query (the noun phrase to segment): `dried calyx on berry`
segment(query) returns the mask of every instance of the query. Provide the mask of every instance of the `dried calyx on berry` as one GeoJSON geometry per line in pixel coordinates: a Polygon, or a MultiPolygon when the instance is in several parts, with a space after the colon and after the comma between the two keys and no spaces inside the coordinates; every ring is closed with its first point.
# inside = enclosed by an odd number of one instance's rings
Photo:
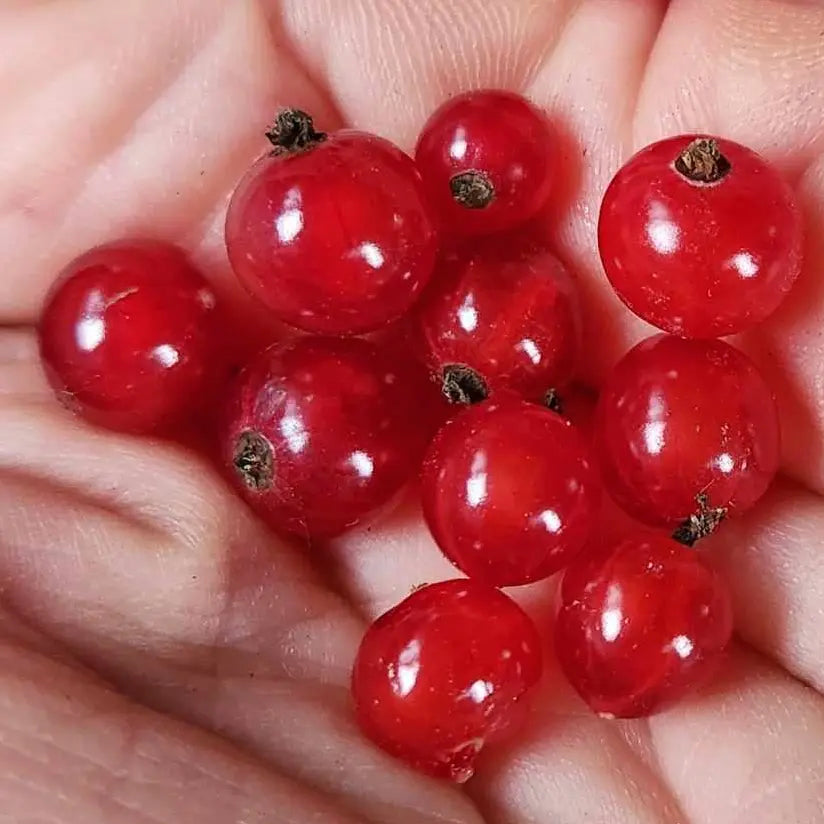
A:
{"type": "Polygon", "coordinates": [[[264,436],[257,432],[248,430],[241,433],[236,442],[233,459],[233,464],[239,476],[248,488],[255,491],[261,491],[267,489],[272,485],[273,477],[273,449],[271,443],[264,436]]]}
{"type": "Polygon", "coordinates": [[[490,205],[495,198],[495,188],[488,176],[478,170],[471,170],[453,176],[450,181],[450,187],[454,200],[460,205],[469,209],[483,209],[490,205]]]}
{"type": "Polygon", "coordinates": [[[702,137],[691,142],[679,155],[674,163],[676,171],[691,182],[710,184],[718,182],[731,171],[731,165],[729,161],[721,152],[716,139],[702,137]]]}
{"type": "Polygon", "coordinates": [[[442,377],[442,392],[450,403],[468,405],[481,402],[488,398],[489,392],[485,381],[477,372],[467,365],[459,364],[451,364],[443,368],[442,377]]]}
{"type": "Polygon", "coordinates": [[[691,515],[680,524],[672,534],[672,538],[683,545],[690,547],[694,546],[697,541],[712,534],[722,521],[726,518],[728,511],[727,507],[710,507],[708,493],[702,492],[696,496],[698,511],[691,515]]]}
{"type": "Polygon", "coordinates": [[[284,152],[293,153],[307,150],[327,139],[326,133],[316,131],[312,117],[299,109],[284,109],[277,114],[274,125],[265,133],[266,137],[275,148],[275,152],[284,152]]]}
{"type": "Polygon", "coordinates": [[[564,415],[564,404],[557,390],[551,387],[546,393],[543,400],[543,405],[548,409],[560,415],[564,415]]]}

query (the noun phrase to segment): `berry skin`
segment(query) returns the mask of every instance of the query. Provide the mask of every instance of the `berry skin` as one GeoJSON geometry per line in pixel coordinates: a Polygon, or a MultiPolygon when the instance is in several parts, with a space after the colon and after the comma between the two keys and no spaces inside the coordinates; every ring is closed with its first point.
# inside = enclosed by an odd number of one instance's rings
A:
{"type": "Polygon", "coordinates": [[[703,562],[699,554],[660,534],[638,533],[576,562],[565,573],[561,590],[561,603],[555,625],[555,651],[564,674],[586,703],[596,712],[606,717],[632,718],[649,715],[669,706],[712,677],[729,643],[733,624],[730,598],[725,581],[703,562]]]}
{"type": "Polygon", "coordinates": [[[444,426],[433,442],[424,463],[421,494],[425,518],[436,541],[449,560],[470,577],[496,587],[525,584],[549,576],[568,564],[586,544],[599,509],[600,493],[599,481],[590,461],[587,444],[570,423],[553,412],[517,398],[503,398],[485,402],[465,410],[444,426]]]}
{"type": "Polygon", "coordinates": [[[240,376],[229,395],[221,436],[222,452],[232,480],[244,499],[277,531],[307,539],[336,536],[388,502],[417,469],[431,431],[426,411],[419,398],[431,390],[424,373],[404,364],[396,354],[359,339],[304,338],[288,344],[271,347],[256,357],[240,376]]]}
{"type": "Polygon", "coordinates": [[[550,390],[562,389],[572,378],[580,348],[580,313],[573,283],[561,263],[547,250],[534,246],[518,247],[505,236],[445,255],[433,284],[419,309],[419,319],[430,368],[443,383],[444,394],[454,402],[476,402],[501,390],[511,390],[534,402],[543,402],[550,390]]]}
{"type": "Polygon", "coordinates": [[[352,688],[358,721],[364,733],[381,748],[425,773],[459,782],[466,781],[473,774],[475,761],[484,744],[510,732],[522,715],[521,704],[527,691],[539,681],[542,670],[541,642],[530,619],[513,601],[498,591],[471,580],[454,580],[422,587],[378,619],[370,627],[362,640],[353,669],[352,688]]]}
{"type": "Polygon", "coordinates": [[[696,497],[704,493],[708,506],[740,512],[752,506],[766,490],[779,466],[779,422],[773,395],[754,365],[744,354],[722,341],[682,339],[660,334],[638,344],[621,360],[603,388],[596,411],[595,428],[596,447],[605,486],[617,502],[636,519],[654,526],[675,526],[696,510],[696,497]]]}
{"type": "Polygon", "coordinates": [[[47,377],[61,403],[94,424],[132,433],[166,432],[185,424],[189,415],[202,416],[223,373],[223,329],[216,310],[216,298],[206,279],[191,266],[181,250],[155,241],[125,240],[93,248],[70,263],[61,273],[47,297],[38,326],[40,354],[47,377]]]}
{"type": "Polygon", "coordinates": [[[282,321],[304,330],[324,334],[355,334],[375,330],[405,313],[432,275],[438,243],[419,175],[412,160],[386,140],[363,132],[341,131],[327,136],[313,131],[310,119],[301,112],[282,112],[270,137],[278,148],[258,161],[240,183],[231,200],[226,223],[226,242],[231,264],[241,283],[282,321]],[[297,117],[302,136],[297,137],[287,129],[297,117]]]}
{"type": "Polygon", "coordinates": [[[444,230],[450,234],[477,235],[509,229],[525,222],[535,215],[546,202],[552,190],[556,174],[557,136],[543,113],[521,96],[506,91],[486,90],[465,93],[445,102],[427,121],[419,138],[415,156],[431,201],[439,212],[444,230]]]}
{"type": "Polygon", "coordinates": [[[601,258],[608,278],[621,300],[637,315],[665,331],[687,337],[716,337],[737,333],[766,319],[778,306],[799,275],[802,253],[802,219],[789,186],[769,163],[751,150],[731,141],[686,134],[654,143],[631,158],[610,183],[602,203],[598,232],[601,258]]]}

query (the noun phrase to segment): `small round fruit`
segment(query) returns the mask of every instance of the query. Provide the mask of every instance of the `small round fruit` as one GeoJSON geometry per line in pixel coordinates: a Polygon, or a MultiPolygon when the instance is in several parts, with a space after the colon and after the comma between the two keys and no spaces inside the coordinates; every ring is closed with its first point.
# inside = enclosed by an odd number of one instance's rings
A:
{"type": "Polygon", "coordinates": [[[461,94],[444,103],[427,121],[419,138],[415,156],[431,201],[438,211],[445,230],[453,234],[476,235],[513,228],[534,216],[546,202],[552,190],[556,174],[558,146],[556,134],[543,113],[521,96],[507,91],[483,90],[461,94]]]}
{"type": "Polygon", "coordinates": [[[242,180],[232,198],[226,221],[226,243],[232,267],[244,287],[284,322],[304,330],[326,334],[354,334],[374,330],[403,315],[431,277],[438,244],[419,175],[412,160],[389,142],[366,132],[340,131],[328,136],[315,132],[308,115],[290,110],[282,113],[269,137],[277,149],[259,160],[242,180]]]}
{"type": "Polygon", "coordinates": [[[474,403],[502,390],[511,390],[534,402],[543,402],[549,391],[561,389],[572,379],[580,348],[580,313],[574,286],[562,264],[546,248],[516,246],[505,236],[445,255],[439,266],[435,280],[418,312],[429,365],[443,385],[444,394],[453,402],[474,403]]]}
{"type": "Polygon", "coordinates": [[[572,564],[563,577],[561,602],[555,625],[555,652],[566,677],[588,705],[601,716],[627,718],[647,716],[669,706],[712,677],[729,643],[733,626],[730,597],[724,580],[704,563],[699,554],[660,534],[638,533],[572,564]]]}
{"type": "Polygon", "coordinates": [[[617,503],[635,518],[650,525],[674,527],[695,512],[697,496],[705,494],[708,506],[739,512],[749,508],[764,494],[779,465],[779,424],[774,396],[752,362],[741,352],[720,340],[688,340],[659,334],[640,343],[621,360],[603,387],[596,411],[595,428],[597,451],[605,485],[617,503]]]}
{"type": "Polygon", "coordinates": [[[211,402],[210,393],[217,388],[222,368],[223,329],[216,311],[216,297],[206,280],[176,247],[155,241],[125,240],[94,248],[75,259],[61,273],[47,297],[38,326],[41,359],[48,379],[60,402],[94,424],[124,431],[145,433],[171,430],[185,423],[187,417],[211,402]]]}
{"type": "Polygon", "coordinates": [[[687,337],[717,337],[739,332],[764,320],[778,307],[800,273],[802,254],[802,219],[790,187],[767,161],[754,152],[732,141],[686,134],[654,143],[631,158],[608,186],[600,211],[599,242],[601,257],[608,278],[621,300],[637,315],[665,331],[687,337]]]}
{"type": "Polygon", "coordinates": [[[362,640],[353,669],[352,688],[358,721],[364,733],[378,746],[417,769],[436,776],[462,782],[472,776],[476,759],[485,744],[510,732],[522,715],[521,704],[528,690],[539,681],[542,669],[541,643],[531,619],[510,599],[498,591],[471,580],[454,580],[422,587],[373,623],[362,640]]]}
{"type": "Polygon", "coordinates": [[[257,356],[238,378],[228,397],[221,442],[229,474],[244,499],[277,531],[309,539],[335,536],[387,503],[416,471],[431,430],[419,396],[431,390],[424,373],[406,365],[398,354],[358,339],[303,338],[291,343],[272,347],[257,356]]]}
{"type": "Polygon", "coordinates": [[[467,575],[495,587],[525,584],[547,577],[567,565],[586,544],[598,513],[600,498],[599,481],[590,461],[588,445],[569,422],[551,411],[519,399],[504,397],[469,408],[445,425],[431,445],[424,463],[421,490],[424,516],[436,541],[448,559],[467,575]]]}

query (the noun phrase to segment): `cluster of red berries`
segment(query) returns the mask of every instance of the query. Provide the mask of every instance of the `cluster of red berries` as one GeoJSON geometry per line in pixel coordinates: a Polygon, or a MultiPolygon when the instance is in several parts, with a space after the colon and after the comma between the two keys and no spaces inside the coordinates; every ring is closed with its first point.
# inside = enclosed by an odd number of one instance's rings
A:
{"type": "Polygon", "coordinates": [[[119,242],[95,249],[70,264],[48,297],[39,328],[43,363],[61,400],[93,422],[133,432],[175,431],[222,395],[219,441],[226,471],[242,497],[277,531],[311,542],[334,536],[382,509],[421,467],[423,513],[438,546],[468,578],[423,586],[369,627],[354,664],[352,687],[359,723],[373,741],[421,770],[456,780],[467,778],[483,745],[510,729],[542,671],[542,643],[532,620],[499,588],[527,584],[564,571],[552,644],[563,671],[583,699],[602,716],[633,717],[657,711],[708,679],[731,638],[732,616],[726,585],[691,546],[731,515],[752,506],[769,485],[780,461],[778,421],[773,396],[755,367],[740,351],[715,338],[751,327],[774,310],[799,273],[802,223],[788,186],[761,157],[734,142],[700,136],[671,137],[642,150],[619,171],[603,197],[598,242],[606,275],[631,310],[668,333],[644,340],[621,360],[601,391],[591,439],[562,416],[558,400],[573,378],[581,342],[581,321],[573,283],[554,254],[519,229],[551,201],[558,172],[557,137],[543,113],[515,94],[487,90],[462,95],[441,106],[425,126],[412,159],[378,136],[354,131],[321,134],[302,111],[283,111],[268,136],[275,148],[256,163],[236,189],[227,213],[226,242],[231,265],[245,288],[280,320],[311,334],[265,349],[227,385],[219,308],[214,292],[179,251],[157,242],[119,242]],[[634,520],[617,541],[606,537],[600,521],[602,485],[634,520]],[[432,379],[454,405],[448,414],[432,379]]]}

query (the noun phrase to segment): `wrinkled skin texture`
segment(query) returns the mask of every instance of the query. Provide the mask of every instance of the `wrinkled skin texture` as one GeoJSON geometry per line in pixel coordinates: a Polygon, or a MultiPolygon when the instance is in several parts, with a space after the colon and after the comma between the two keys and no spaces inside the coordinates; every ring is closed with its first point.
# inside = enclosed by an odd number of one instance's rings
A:
{"type": "MultiPolygon", "coordinates": [[[[695,130],[727,135],[766,154],[791,178],[812,226],[824,221],[824,11],[820,1],[719,0],[708,15],[705,1],[409,0],[120,0],[5,0],[0,8],[0,347],[0,821],[84,822],[391,822],[395,824],[661,823],[818,822],[824,777],[824,564],[824,459],[822,232],[811,231],[806,266],[794,294],[768,324],[742,341],[780,393],[785,439],[781,479],[752,512],[723,526],[707,550],[731,576],[739,640],[722,678],[700,696],[646,722],[609,723],[588,715],[550,666],[539,705],[521,737],[481,761],[476,778],[461,790],[408,772],[358,737],[348,701],[348,673],[365,619],[404,597],[412,586],[452,575],[422,528],[414,497],[370,531],[356,532],[329,549],[334,576],[267,533],[235,500],[205,461],[184,448],[94,431],[58,408],[37,369],[31,327],[49,282],[67,260],[90,245],[124,234],[153,234],[185,245],[238,312],[250,305],[229,274],[220,234],[230,188],[264,147],[261,135],[277,105],[297,104],[316,113],[321,129],[348,124],[379,132],[409,150],[426,115],[449,93],[480,84],[523,90],[561,124],[567,151],[562,194],[546,224],[559,250],[581,280],[589,345],[584,377],[593,385],[630,344],[650,332],[609,293],[594,250],[598,199],[615,168],[637,148],[667,134],[695,130]]],[[[553,585],[539,584],[517,596],[548,627],[553,585]]],[[[264,329],[262,318],[248,310],[246,327],[264,329]]]]}

